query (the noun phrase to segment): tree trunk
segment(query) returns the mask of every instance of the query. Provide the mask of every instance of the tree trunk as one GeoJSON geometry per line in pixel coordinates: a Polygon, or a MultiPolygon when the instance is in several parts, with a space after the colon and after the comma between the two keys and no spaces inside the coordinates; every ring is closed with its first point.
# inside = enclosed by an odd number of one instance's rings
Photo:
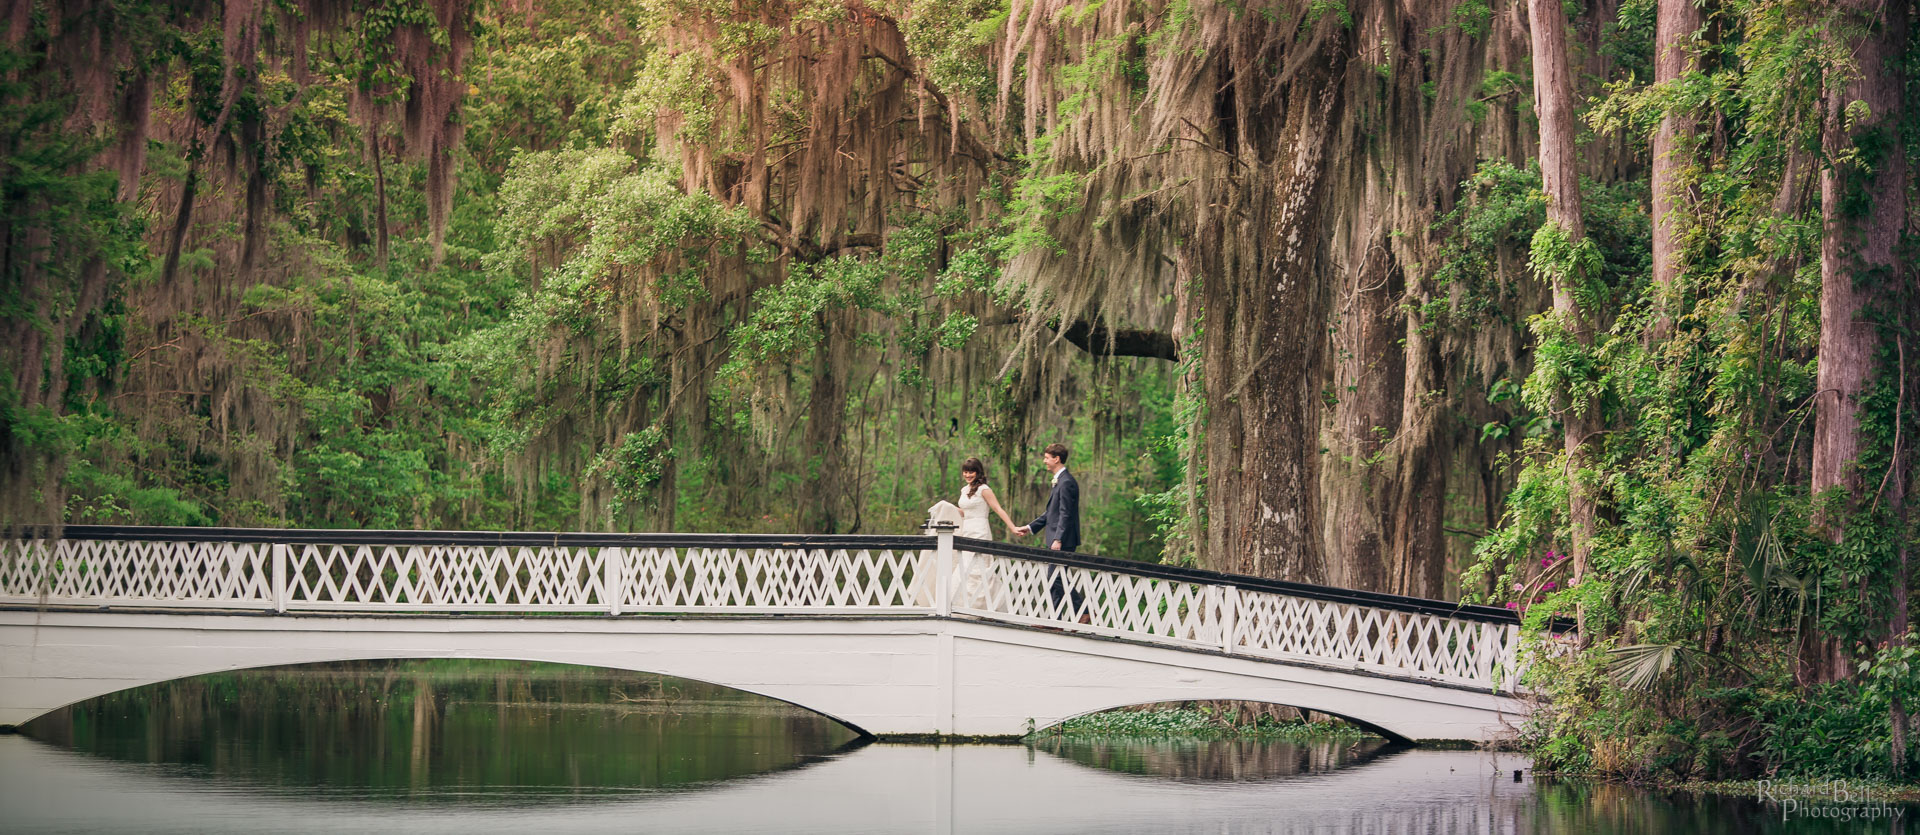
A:
{"type": "MultiPolygon", "coordinates": [[[[1907,38],[1907,4],[1862,0],[1844,0],[1840,31],[1858,31],[1861,37],[1851,50],[1858,64],[1858,75],[1843,85],[1829,84],[1823,141],[1829,164],[1820,177],[1823,209],[1821,319],[1811,490],[1817,495],[1838,489],[1845,500],[1841,508],[1822,505],[1815,519],[1834,543],[1844,540],[1845,515],[1858,507],[1865,485],[1857,463],[1862,448],[1859,399],[1866,391],[1881,341],[1868,313],[1871,300],[1885,295],[1901,269],[1894,252],[1906,221],[1908,173],[1900,129],[1904,76],[1898,64],[1907,38]],[[1850,112],[1855,101],[1865,105],[1865,113],[1850,112]]],[[[1818,634],[1817,626],[1802,645],[1795,678],[1804,685],[1846,677],[1851,671],[1841,655],[1837,637],[1818,634]]]]}
{"type": "Polygon", "coordinates": [[[383,160],[383,156],[379,141],[379,129],[377,125],[368,128],[368,148],[371,155],[375,176],[375,195],[376,201],[375,232],[376,246],[375,263],[377,268],[384,271],[387,265],[389,248],[389,225],[383,160]]]}
{"type": "MultiPolygon", "coordinates": [[[[1547,223],[1558,228],[1569,244],[1577,247],[1585,237],[1575,141],[1577,131],[1572,95],[1572,80],[1566,45],[1567,20],[1560,0],[1529,0],[1528,7],[1533,53],[1536,108],[1540,126],[1540,163],[1548,204],[1547,223]]],[[[1593,458],[1600,424],[1591,403],[1568,400],[1560,417],[1564,431],[1574,585],[1582,581],[1589,567],[1596,514],[1594,490],[1582,474],[1593,458]]],[[[1594,327],[1573,291],[1580,277],[1571,274],[1571,265],[1556,271],[1553,284],[1554,312],[1567,336],[1585,351],[1594,345],[1594,327]]],[[[1578,613],[1581,640],[1585,640],[1584,606],[1578,613]]]]}
{"type": "Polygon", "coordinates": [[[817,322],[824,336],[816,348],[803,450],[807,457],[803,531],[809,533],[837,533],[841,519],[839,497],[844,489],[844,463],[843,427],[848,391],[842,379],[846,365],[847,340],[834,316],[822,313],[817,322]]]}
{"type": "Polygon", "coordinates": [[[185,241],[191,224],[198,187],[200,162],[197,157],[190,162],[182,190],[161,272],[161,286],[170,287],[177,272],[185,241]]]}
{"type": "Polygon", "coordinates": [[[1405,314],[1403,327],[1405,380],[1400,411],[1400,428],[1393,441],[1399,448],[1398,493],[1390,539],[1395,579],[1385,591],[1439,599],[1446,595],[1447,555],[1444,526],[1448,469],[1440,448],[1445,412],[1435,395],[1443,390],[1441,356],[1435,341],[1426,333],[1422,317],[1405,314]]]}
{"type": "MultiPolygon", "coordinates": [[[[1899,144],[1898,113],[1901,102],[1901,73],[1889,63],[1897,60],[1904,42],[1905,18],[1903,3],[1882,4],[1873,0],[1850,0],[1843,4],[1860,24],[1869,26],[1883,6],[1886,16],[1876,31],[1869,30],[1855,49],[1860,75],[1828,94],[1824,144],[1830,160],[1839,159],[1862,139],[1879,132],[1887,141],[1871,170],[1845,163],[1830,164],[1821,174],[1823,212],[1821,320],[1815,427],[1811,487],[1816,494],[1838,487],[1857,494],[1862,480],[1854,466],[1860,450],[1858,398],[1864,392],[1879,338],[1865,316],[1874,273],[1895,268],[1894,249],[1905,219],[1906,163],[1899,144]],[[1849,135],[1846,109],[1854,101],[1865,103],[1868,113],[1849,135]]],[[[1838,542],[1843,532],[1830,526],[1829,535],[1838,542]]]]}
{"type": "Polygon", "coordinates": [[[1208,568],[1313,583],[1327,582],[1319,529],[1318,441],[1327,294],[1316,249],[1325,189],[1349,46],[1343,33],[1317,40],[1319,52],[1276,92],[1276,104],[1254,104],[1255,95],[1233,96],[1231,79],[1221,109],[1237,114],[1219,127],[1244,159],[1260,160],[1265,172],[1249,175],[1248,206],[1204,212],[1188,247],[1227,249],[1198,258],[1203,284],[1208,422],[1207,438],[1208,568]],[[1256,125],[1255,106],[1277,110],[1274,126],[1256,125]]]}
{"type": "MultiPolygon", "coordinates": [[[[1684,211],[1677,185],[1691,147],[1696,121],[1690,114],[1667,113],[1653,135],[1651,149],[1652,269],[1657,316],[1647,335],[1649,346],[1666,341],[1672,328],[1672,315],[1667,297],[1680,271],[1678,236],[1684,211]]],[[[1671,85],[1688,72],[1694,59],[1690,41],[1703,25],[1703,13],[1693,0],[1658,0],[1654,62],[1656,84],[1671,85]]]]}
{"type": "MultiPolygon", "coordinates": [[[[1479,158],[1507,156],[1511,135],[1468,117],[1467,102],[1479,102],[1484,71],[1499,67],[1511,33],[1503,22],[1477,38],[1444,26],[1445,8],[1374,4],[1357,8],[1358,43],[1380,43],[1386,65],[1376,71],[1392,81],[1374,95],[1342,103],[1355,134],[1365,137],[1334,172],[1323,238],[1330,241],[1333,283],[1339,289],[1329,313],[1328,416],[1321,438],[1321,527],[1329,582],[1339,586],[1432,597],[1444,596],[1448,548],[1443,534],[1448,498],[1446,389],[1443,335],[1423,315],[1435,292],[1426,272],[1442,256],[1443,234],[1438,227],[1479,158]]],[[[1470,444],[1465,454],[1476,457],[1488,451],[1470,444]]]]}
{"type": "Polygon", "coordinates": [[[1332,529],[1327,539],[1329,582],[1342,587],[1391,592],[1405,586],[1393,534],[1401,515],[1399,482],[1409,474],[1400,471],[1397,447],[1406,378],[1405,356],[1398,342],[1406,335],[1400,306],[1404,276],[1385,248],[1369,235],[1342,297],[1334,306],[1331,426],[1327,430],[1322,495],[1325,509],[1350,508],[1355,512],[1327,512],[1324,523],[1332,529]]]}

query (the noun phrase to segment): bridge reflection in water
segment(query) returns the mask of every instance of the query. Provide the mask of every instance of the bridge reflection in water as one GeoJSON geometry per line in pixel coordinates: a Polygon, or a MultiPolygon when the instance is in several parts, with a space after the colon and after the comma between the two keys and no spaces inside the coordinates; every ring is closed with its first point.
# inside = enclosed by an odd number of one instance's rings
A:
{"type": "Polygon", "coordinates": [[[654,672],[734,687],[814,709],[873,736],[1011,736],[1087,712],[1129,704],[1206,699],[1265,701],[1343,716],[1399,739],[1483,739],[1511,732],[1527,705],[1515,696],[1522,659],[1515,616],[1504,610],[1072,555],[952,537],[778,536],[72,527],[0,545],[0,660],[0,724],[18,724],[67,703],[132,686],[218,670],[365,658],[513,658],[654,672]]]}
{"type": "MultiPolygon", "coordinates": [[[[448,804],[392,801],[224,782],[132,763],[105,761],[55,749],[24,737],[0,735],[0,802],[11,832],[133,831],[226,833],[407,831],[421,833],[528,832],[1039,833],[1077,832],[1459,833],[1467,835],[1577,835],[1581,833],[1649,832],[1708,835],[1863,831],[1819,820],[1782,820],[1778,810],[1740,799],[1700,798],[1627,787],[1511,781],[1511,770],[1526,764],[1514,755],[1399,749],[1346,768],[1260,781],[1171,780],[1106,770],[1022,746],[935,746],[873,745],[784,772],[666,791],[448,804]]],[[[1905,832],[1882,821],[1872,831],[1905,832]]]]}
{"type": "Polygon", "coordinates": [[[613,670],[477,659],[444,659],[429,661],[374,661],[263,669],[198,676],[124,690],[53,711],[26,725],[22,732],[37,740],[104,759],[151,764],[272,791],[312,792],[344,797],[461,803],[506,796],[518,802],[676,788],[791,769],[857,745],[856,735],[836,722],[801,708],[709,684],[613,670]]]}
{"type": "Polygon", "coordinates": [[[1205,782],[1260,782],[1335,771],[1360,765],[1406,749],[1382,738],[1275,740],[1252,738],[1204,739],[1169,739],[1116,737],[1044,736],[1030,743],[1035,749],[1094,768],[1167,780],[1205,782]]]}

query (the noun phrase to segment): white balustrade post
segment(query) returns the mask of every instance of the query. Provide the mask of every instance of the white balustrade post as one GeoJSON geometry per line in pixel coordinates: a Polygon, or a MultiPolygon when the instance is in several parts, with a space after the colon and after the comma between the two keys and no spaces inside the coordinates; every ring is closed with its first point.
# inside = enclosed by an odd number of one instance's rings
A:
{"type": "Polygon", "coordinates": [[[1235,632],[1239,602],[1237,587],[1229,585],[1213,587],[1218,594],[1218,615],[1221,628],[1221,646],[1224,653],[1232,655],[1235,642],[1235,632]]]}
{"type": "Polygon", "coordinates": [[[936,563],[932,586],[935,613],[942,618],[951,615],[951,578],[954,562],[954,533],[957,526],[943,522],[935,525],[937,540],[936,563]]]}
{"type": "Polygon", "coordinates": [[[625,568],[624,549],[618,547],[602,548],[601,552],[603,559],[603,593],[609,608],[609,615],[621,615],[621,601],[624,594],[625,568]]]}
{"type": "Polygon", "coordinates": [[[1502,625],[1501,630],[1504,646],[1501,654],[1502,666],[1502,677],[1500,685],[1503,690],[1518,691],[1520,673],[1519,664],[1520,641],[1518,625],[1502,625]]]}
{"type": "Polygon", "coordinates": [[[273,548],[272,591],[275,611],[282,614],[286,611],[288,599],[287,580],[287,566],[289,546],[283,543],[274,543],[273,548]]]}
{"type": "Polygon", "coordinates": [[[1493,677],[1500,668],[1498,662],[1498,642],[1496,637],[1503,628],[1501,624],[1486,622],[1480,622],[1478,626],[1478,645],[1474,653],[1476,678],[1488,683],[1497,689],[1499,682],[1493,677]]]}

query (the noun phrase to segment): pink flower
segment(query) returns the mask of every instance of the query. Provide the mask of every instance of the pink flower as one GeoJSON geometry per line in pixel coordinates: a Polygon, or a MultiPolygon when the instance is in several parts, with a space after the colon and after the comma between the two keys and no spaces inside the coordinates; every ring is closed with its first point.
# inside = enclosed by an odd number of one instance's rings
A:
{"type": "Polygon", "coordinates": [[[1542,567],[1547,567],[1553,564],[1553,559],[1550,555],[1549,557],[1541,559],[1540,563],[1542,567]]]}
{"type": "Polygon", "coordinates": [[[1523,591],[1525,587],[1523,583],[1514,583],[1512,586],[1512,590],[1516,592],[1523,591]]]}
{"type": "Polygon", "coordinates": [[[1518,608],[1517,604],[1513,602],[1509,602],[1503,605],[1508,609],[1513,610],[1518,608]]]}
{"type": "Polygon", "coordinates": [[[1543,590],[1550,591],[1556,589],[1559,584],[1555,581],[1549,581],[1543,586],[1543,590]]]}

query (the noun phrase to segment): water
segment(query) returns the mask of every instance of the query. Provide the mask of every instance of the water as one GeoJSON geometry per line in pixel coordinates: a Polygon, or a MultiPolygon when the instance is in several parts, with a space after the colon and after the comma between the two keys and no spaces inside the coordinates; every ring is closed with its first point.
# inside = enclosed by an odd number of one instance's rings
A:
{"type": "Polygon", "coordinates": [[[56,713],[28,726],[26,736],[0,736],[0,829],[10,832],[492,832],[496,831],[795,832],[1388,832],[1591,833],[1904,832],[1915,808],[1805,801],[1798,809],[1739,798],[1717,798],[1511,776],[1528,763],[1516,755],[1403,749],[1377,740],[1300,743],[1227,740],[1046,739],[1034,745],[925,746],[862,744],[830,720],[773,701],[695,683],[620,672],[499,662],[444,661],[275,670],[197,678],[117,694],[56,713]]]}

